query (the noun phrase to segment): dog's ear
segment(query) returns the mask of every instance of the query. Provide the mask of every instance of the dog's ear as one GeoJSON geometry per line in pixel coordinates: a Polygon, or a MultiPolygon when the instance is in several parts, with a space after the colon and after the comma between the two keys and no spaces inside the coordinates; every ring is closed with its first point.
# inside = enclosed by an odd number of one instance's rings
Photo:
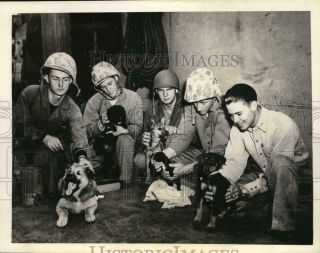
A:
{"type": "Polygon", "coordinates": [[[224,165],[226,161],[226,158],[223,156],[219,154],[216,154],[216,160],[218,168],[221,168],[223,164],[224,165]]]}
{"type": "Polygon", "coordinates": [[[94,178],[94,173],[90,168],[86,167],[85,170],[85,174],[87,175],[88,179],[93,180],[94,178]]]}

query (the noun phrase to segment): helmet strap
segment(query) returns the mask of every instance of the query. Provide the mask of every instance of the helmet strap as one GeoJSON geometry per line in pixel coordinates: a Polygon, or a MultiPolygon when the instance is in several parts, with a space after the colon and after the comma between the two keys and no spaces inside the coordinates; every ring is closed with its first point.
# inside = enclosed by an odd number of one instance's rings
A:
{"type": "Polygon", "coordinates": [[[156,114],[155,103],[156,89],[153,90],[152,103],[152,107],[153,115],[155,118],[156,114]]]}
{"type": "Polygon", "coordinates": [[[118,98],[123,92],[123,91],[122,87],[118,87],[120,91],[119,91],[118,95],[114,98],[110,98],[105,92],[100,89],[95,87],[94,89],[99,93],[105,98],[110,101],[110,100],[114,100],[118,98]]]}

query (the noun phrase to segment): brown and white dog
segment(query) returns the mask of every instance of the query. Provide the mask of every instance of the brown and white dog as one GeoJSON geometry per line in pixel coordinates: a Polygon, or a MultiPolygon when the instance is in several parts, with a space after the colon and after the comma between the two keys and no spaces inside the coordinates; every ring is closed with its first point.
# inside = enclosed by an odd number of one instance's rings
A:
{"type": "Polygon", "coordinates": [[[82,211],[86,212],[85,213],[85,218],[86,222],[94,222],[96,219],[94,214],[98,206],[97,199],[95,195],[97,185],[94,179],[94,172],[91,166],[88,167],[75,163],[65,170],[65,174],[60,180],[58,184],[59,191],[60,191],[62,196],[59,201],[56,207],[56,212],[59,217],[56,224],[60,228],[65,227],[68,222],[68,216],[69,212],[78,214],[82,211]]]}

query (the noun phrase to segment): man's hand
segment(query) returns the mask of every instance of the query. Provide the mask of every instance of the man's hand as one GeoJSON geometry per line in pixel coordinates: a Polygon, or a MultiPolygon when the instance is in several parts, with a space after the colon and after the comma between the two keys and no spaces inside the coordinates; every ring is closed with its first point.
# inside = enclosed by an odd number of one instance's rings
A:
{"type": "Polygon", "coordinates": [[[176,134],[177,134],[177,128],[174,126],[166,126],[164,127],[167,132],[168,130],[169,135],[176,134]]]}
{"type": "Polygon", "coordinates": [[[229,202],[237,201],[243,198],[245,196],[242,194],[242,190],[240,186],[236,184],[232,184],[228,189],[225,195],[225,199],[226,203],[231,203],[229,202]]]}
{"type": "Polygon", "coordinates": [[[151,163],[154,167],[157,173],[159,173],[162,169],[162,174],[163,176],[163,172],[165,168],[165,166],[163,162],[158,162],[154,161],[153,156],[152,156],[150,161],[151,163]]]}
{"type": "Polygon", "coordinates": [[[79,160],[79,164],[85,167],[87,167],[91,169],[92,167],[92,166],[89,160],[88,160],[83,156],[84,157],[80,157],[79,160]]]}
{"type": "Polygon", "coordinates": [[[193,164],[184,165],[181,163],[171,163],[173,164],[169,164],[169,166],[174,168],[173,171],[173,176],[171,177],[169,173],[169,171],[164,171],[163,176],[169,180],[173,180],[178,178],[186,174],[189,174],[193,169],[193,164]]]}
{"type": "Polygon", "coordinates": [[[151,133],[152,137],[151,136],[152,140],[151,147],[155,147],[155,146],[159,145],[160,141],[161,130],[160,130],[156,128],[154,129],[153,129],[151,133]]]}
{"type": "Polygon", "coordinates": [[[102,124],[104,125],[108,123],[109,123],[108,116],[107,117],[107,112],[106,112],[102,114],[100,119],[102,124]]]}
{"type": "Polygon", "coordinates": [[[111,133],[112,134],[115,136],[118,136],[122,134],[129,134],[129,133],[128,129],[123,128],[122,126],[116,125],[115,128],[116,126],[116,130],[115,132],[111,131],[105,133],[107,134],[111,133]]]}
{"type": "Polygon", "coordinates": [[[56,152],[63,150],[63,146],[58,138],[50,135],[46,135],[44,139],[43,138],[43,143],[44,143],[46,147],[48,147],[51,151],[56,152]]]}
{"type": "Polygon", "coordinates": [[[142,144],[148,147],[150,143],[151,139],[151,132],[144,132],[142,135],[142,144]]]}
{"type": "Polygon", "coordinates": [[[159,137],[161,134],[162,133],[160,129],[156,128],[155,127],[152,131],[152,137],[155,138],[159,138],[159,137]]]}
{"type": "Polygon", "coordinates": [[[205,192],[204,196],[205,200],[209,203],[213,203],[214,196],[216,192],[217,188],[215,186],[209,185],[208,186],[208,187],[206,191],[205,192]]]}

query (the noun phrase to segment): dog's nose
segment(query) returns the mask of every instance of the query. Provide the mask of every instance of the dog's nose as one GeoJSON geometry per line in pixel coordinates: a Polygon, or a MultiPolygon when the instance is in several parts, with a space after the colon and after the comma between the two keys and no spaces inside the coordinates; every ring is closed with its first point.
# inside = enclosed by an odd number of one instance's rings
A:
{"type": "Polygon", "coordinates": [[[71,173],[68,173],[66,176],[66,180],[70,182],[75,182],[77,180],[75,175],[71,173]]]}

